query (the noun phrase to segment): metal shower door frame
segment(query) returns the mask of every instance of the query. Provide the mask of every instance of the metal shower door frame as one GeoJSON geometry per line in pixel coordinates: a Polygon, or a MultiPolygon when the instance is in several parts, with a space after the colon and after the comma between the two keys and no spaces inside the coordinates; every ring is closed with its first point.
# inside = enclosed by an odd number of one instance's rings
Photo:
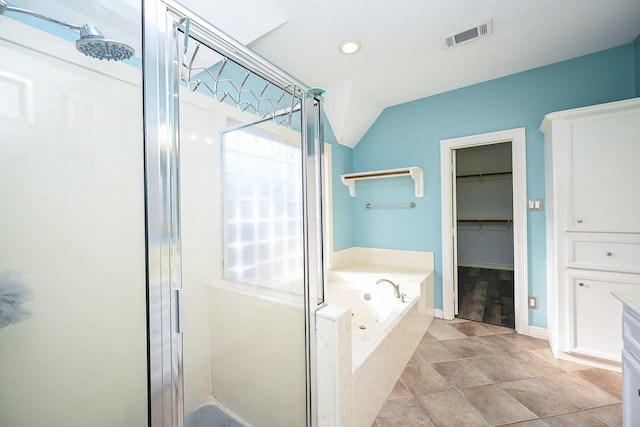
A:
{"type": "Polygon", "coordinates": [[[145,153],[145,177],[147,240],[148,371],[149,425],[153,427],[180,427],[184,425],[183,402],[183,352],[178,309],[179,293],[182,288],[179,178],[179,77],[181,60],[178,51],[178,30],[188,17],[191,27],[197,26],[200,37],[204,34],[215,50],[280,88],[295,87],[303,89],[302,102],[303,207],[304,211],[305,277],[304,295],[307,425],[313,427],[317,423],[315,349],[315,312],[322,301],[326,287],[324,275],[322,227],[322,154],[323,146],[321,93],[306,86],[206,22],[180,4],[170,0],[145,0],[143,4],[143,70],[145,153]]]}

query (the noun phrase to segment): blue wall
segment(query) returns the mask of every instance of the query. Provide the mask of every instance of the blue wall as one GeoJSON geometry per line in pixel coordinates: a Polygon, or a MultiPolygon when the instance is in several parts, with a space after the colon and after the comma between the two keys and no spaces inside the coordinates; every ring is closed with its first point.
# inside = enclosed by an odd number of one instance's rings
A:
{"type": "MultiPolygon", "coordinates": [[[[527,190],[529,198],[545,198],[543,136],[538,129],[545,113],[630,98],[636,95],[634,53],[638,41],[619,47],[403,104],[386,108],[353,151],[353,172],[419,165],[424,171],[425,197],[415,199],[410,178],[358,181],[356,196],[353,200],[353,246],[430,251],[435,252],[436,288],[436,307],[442,308],[440,165],[440,140],[519,127],[526,127],[527,149],[527,190]],[[407,203],[413,201],[418,204],[415,209],[366,210],[365,203],[407,203]]],[[[539,309],[529,311],[529,324],[546,328],[546,317],[545,212],[530,212],[528,218],[529,293],[539,297],[539,309]]],[[[334,185],[334,198],[343,204],[347,188],[337,179],[334,185]]],[[[348,171],[348,153],[334,153],[334,164],[339,163],[348,171]]],[[[348,233],[346,224],[341,224],[335,239],[346,246],[348,239],[338,234],[348,233]]],[[[348,210],[336,203],[335,218],[348,210]]]]}
{"type": "Polygon", "coordinates": [[[339,144],[335,135],[326,117],[324,117],[324,141],[332,144],[332,172],[333,194],[333,239],[334,251],[337,251],[355,246],[353,236],[353,199],[349,196],[347,188],[341,183],[341,175],[352,172],[353,166],[353,149],[339,144]]]}

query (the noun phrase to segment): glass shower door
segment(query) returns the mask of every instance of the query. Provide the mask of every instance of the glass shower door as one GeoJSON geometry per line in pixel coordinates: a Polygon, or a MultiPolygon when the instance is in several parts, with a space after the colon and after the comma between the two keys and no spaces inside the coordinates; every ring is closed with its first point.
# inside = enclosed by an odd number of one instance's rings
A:
{"type": "Polygon", "coordinates": [[[322,290],[319,189],[319,142],[316,133],[319,102],[295,84],[286,84],[284,76],[271,76],[272,70],[254,59],[240,47],[234,47],[212,28],[194,19],[176,5],[158,2],[157,14],[167,31],[156,40],[158,52],[169,51],[168,63],[176,65],[164,80],[168,94],[158,96],[158,103],[167,102],[164,119],[156,129],[166,129],[161,165],[169,182],[164,187],[165,214],[170,223],[165,263],[167,280],[157,286],[166,288],[169,305],[178,309],[171,313],[171,336],[161,338],[171,341],[173,350],[164,352],[163,363],[169,357],[173,372],[163,395],[172,395],[174,424],[193,427],[214,425],[289,426],[311,425],[313,407],[311,394],[313,350],[310,337],[314,329],[312,312],[318,303],[318,289],[322,290]]]}

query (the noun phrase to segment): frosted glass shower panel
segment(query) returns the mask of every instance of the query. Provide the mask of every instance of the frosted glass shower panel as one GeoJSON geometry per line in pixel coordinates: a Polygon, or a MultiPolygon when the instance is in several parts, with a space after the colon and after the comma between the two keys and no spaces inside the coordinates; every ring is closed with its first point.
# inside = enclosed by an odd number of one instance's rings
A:
{"type": "MultiPolygon", "coordinates": [[[[12,18],[8,12],[0,20],[0,266],[0,426],[27,427],[42,425],[73,427],[138,427],[147,425],[148,402],[147,393],[146,292],[143,132],[141,69],[127,63],[90,59],[76,50],[73,42],[48,33],[45,27],[32,27],[12,18]],[[18,296],[23,315],[7,324],[1,320],[13,296],[18,296]]],[[[114,38],[122,37],[110,30],[116,25],[136,39],[141,37],[141,12],[133,3],[127,5],[127,16],[117,15],[124,2],[114,1],[105,6],[115,14],[85,16],[114,38]]],[[[78,19],[79,11],[71,18],[47,2],[30,2],[38,12],[64,20],[78,19]]]]}

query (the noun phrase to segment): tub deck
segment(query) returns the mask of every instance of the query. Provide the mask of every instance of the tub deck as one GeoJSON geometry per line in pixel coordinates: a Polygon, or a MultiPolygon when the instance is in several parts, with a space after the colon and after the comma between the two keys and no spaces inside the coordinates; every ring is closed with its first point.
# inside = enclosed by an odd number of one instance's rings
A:
{"type": "MultiPolygon", "coordinates": [[[[401,292],[408,294],[407,302],[377,326],[360,334],[351,336],[351,313],[349,308],[330,304],[318,312],[318,372],[324,372],[318,378],[318,417],[320,426],[339,426],[370,427],[414,352],[420,340],[433,320],[433,270],[426,268],[412,268],[404,266],[387,266],[365,263],[353,263],[332,271],[330,282],[345,282],[354,285],[360,283],[374,284],[376,280],[385,278],[399,284],[401,292]]],[[[390,298],[393,298],[393,290],[389,287],[390,298]]],[[[374,286],[390,286],[383,283],[374,286]]]]}

